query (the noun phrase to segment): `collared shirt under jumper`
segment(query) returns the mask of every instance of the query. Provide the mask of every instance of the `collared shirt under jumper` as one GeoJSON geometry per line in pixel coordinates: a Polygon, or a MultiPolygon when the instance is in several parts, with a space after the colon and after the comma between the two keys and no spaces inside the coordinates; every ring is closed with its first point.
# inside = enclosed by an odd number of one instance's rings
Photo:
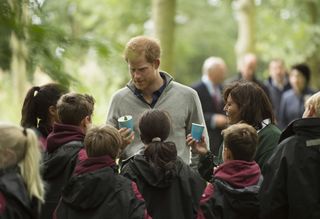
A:
{"type": "MultiPolygon", "coordinates": [[[[124,115],[132,115],[133,119],[135,137],[133,142],[125,148],[125,158],[131,157],[141,150],[143,144],[140,139],[138,127],[138,122],[140,117],[143,112],[152,108],[166,111],[170,114],[172,121],[172,127],[167,141],[174,141],[177,147],[178,155],[188,164],[192,163],[196,165],[198,157],[199,156],[193,155],[191,160],[190,149],[186,144],[186,138],[187,134],[191,133],[191,127],[192,123],[205,124],[200,101],[196,91],[191,88],[176,82],[173,79],[168,73],[160,72],[160,74],[166,78],[166,85],[162,93],[156,102],[153,107],[152,107],[144,101],[139,98],[135,95],[135,88],[132,79],[126,86],[115,93],[112,98],[107,117],[107,123],[119,129],[117,119],[124,115]]],[[[209,141],[207,131],[205,128],[204,133],[206,141],[209,141]]]]}

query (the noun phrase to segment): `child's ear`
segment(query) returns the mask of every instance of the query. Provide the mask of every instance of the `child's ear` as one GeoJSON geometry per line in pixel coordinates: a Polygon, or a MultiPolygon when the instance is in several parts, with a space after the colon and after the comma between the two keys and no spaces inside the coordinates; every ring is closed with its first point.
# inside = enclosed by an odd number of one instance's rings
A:
{"type": "Polygon", "coordinates": [[[231,160],[233,160],[233,156],[231,151],[228,147],[224,146],[223,151],[223,155],[224,161],[231,160]]]}
{"type": "Polygon", "coordinates": [[[58,121],[59,121],[57,113],[57,108],[55,106],[51,105],[48,109],[49,115],[52,120],[57,122],[58,121]]]}
{"type": "Polygon", "coordinates": [[[229,160],[233,160],[233,155],[230,149],[228,147],[228,158],[229,160]]]}
{"type": "Polygon", "coordinates": [[[91,127],[92,122],[91,117],[92,116],[87,116],[81,121],[80,125],[85,131],[86,132],[89,127],[91,127]]]}
{"type": "Polygon", "coordinates": [[[51,116],[54,116],[56,113],[56,107],[52,105],[49,107],[49,112],[51,116]]]}

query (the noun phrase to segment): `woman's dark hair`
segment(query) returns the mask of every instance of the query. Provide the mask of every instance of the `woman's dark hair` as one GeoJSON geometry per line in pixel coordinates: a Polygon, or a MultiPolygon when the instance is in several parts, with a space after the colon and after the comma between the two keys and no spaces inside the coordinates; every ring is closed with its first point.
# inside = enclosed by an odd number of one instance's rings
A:
{"type": "Polygon", "coordinates": [[[223,94],[225,102],[230,94],[233,101],[239,106],[240,114],[240,120],[245,122],[257,129],[261,129],[263,124],[261,124],[264,119],[270,119],[273,124],[275,119],[271,103],[268,97],[264,91],[260,86],[253,82],[240,81],[232,84],[225,89],[223,94]]]}
{"type": "Polygon", "coordinates": [[[168,137],[170,133],[171,127],[171,121],[168,113],[167,112],[155,109],[144,112],[140,119],[139,123],[139,127],[141,139],[143,143],[147,146],[145,150],[144,154],[147,160],[154,169],[155,167],[155,171],[159,171],[165,174],[166,179],[169,180],[175,175],[175,164],[177,157],[177,151],[175,143],[171,142],[164,142],[168,137]]]}
{"type": "Polygon", "coordinates": [[[55,106],[59,98],[64,94],[68,92],[67,88],[59,84],[54,83],[50,83],[42,86],[35,86],[29,89],[24,100],[24,101],[21,113],[21,120],[20,125],[26,128],[37,128],[40,121],[44,124],[47,124],[49,119],[49,106],[55,106]]]}
{"type": "Polygon", "coordinates": [[[311,72],[309,67],[307,66],[309,65],[303,64],[295,64],[297,65],[293,65],[291,68],[291,72],[292,70],[296,70],[302,74],[306,80],[306,84],[308,84],[310,80],[311,72]]]}

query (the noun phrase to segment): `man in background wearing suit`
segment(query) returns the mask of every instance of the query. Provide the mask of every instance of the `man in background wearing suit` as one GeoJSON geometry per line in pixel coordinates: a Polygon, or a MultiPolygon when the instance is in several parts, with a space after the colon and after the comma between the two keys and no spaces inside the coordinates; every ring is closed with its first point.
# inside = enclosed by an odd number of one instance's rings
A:
{"type": "Polygon", "coordinates": [[[222,91],[223,89],[222,84],[224,80],[227,68],[224,60],[218,57],[208,57],[204,62],[202,69],[202,79],[191,87],[196,90],[199,96],[202,107],[205,120],[208,131],[210,142],[210,150],[216,155],[222,142],[222,138],[221,131],[225,128],[227,124],[227,120],[223,110],[224,106],[224,101],[222,95],[222,91]]]}

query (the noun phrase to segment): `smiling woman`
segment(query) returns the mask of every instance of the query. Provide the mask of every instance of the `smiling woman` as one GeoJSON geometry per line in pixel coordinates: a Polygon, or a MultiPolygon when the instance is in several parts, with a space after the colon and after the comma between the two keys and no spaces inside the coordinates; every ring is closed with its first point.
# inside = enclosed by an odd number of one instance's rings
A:
{"type": "Polygon", "coordinates": [[[224,109],[225,113],[226,111],[227,121],[228,119],[228,124],[234,124],[239,122],[240,120],[240,112],[239,105],[232,99],[231,95],[229,95],[226,101],[226,102],[224,109]]]}
{"type": "MultiPolygon", "coordinates": [[[[281,132],[275,124],[274,116],[269,99],[263,90],[256,84],[252,82],[241,81],[233,83],[227,87],[224,92],[224,99],[226,103],[224,110],[227,116],[229,125],[240,123],[245,123],[250,125],[255,128],[258,134],[258,143],[256,146],[256,152],[254,156],[254,159],[261,169],[262,175],[264,172],[264,167],[266,162],[270,158],[278,144],[281,132]]],[[[217,157],[214,157],[212,153],[207,150],[203,150],[203,146],[193,146],[190,137],[187,138],[187,143],[193,147],[194,152],[200,154],[200,164],[198,169],[203,178],[208,181],[212,181],[213,171],[212,171],[214,167],[223,163],[222,151],[224,147],[220,147],[217,157]]],[[[224,145],[223,141],[222,145],[224,145]]]]}
{"type": "MultiPolygon", "coordinates": [[[[278,140],[281,132],[275,125],[275,120],[270,101],[264,91],[255,83],[241,81],[243,82],[236,82],[225,89],[224,94],[224,99],[226,103],[224,109],[228,118],[229,125],[237,123],[246,123],[254,127],[258,133],[259,140],[255,157],[255,160],[263,171],[264,164],[272,154],[277,145],[278,140]]],[[[222,163],[222,150],[220,150],[218,155],[219,159],[218,163],[222,163]]]]}

